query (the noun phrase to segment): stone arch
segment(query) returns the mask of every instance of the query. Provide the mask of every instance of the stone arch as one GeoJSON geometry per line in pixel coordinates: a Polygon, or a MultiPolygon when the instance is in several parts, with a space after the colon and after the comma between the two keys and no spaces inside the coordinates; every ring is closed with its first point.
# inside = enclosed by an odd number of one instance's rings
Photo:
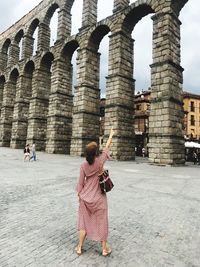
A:
{"type": "Polygon", "coordinates": [[[2,47],[2,51],[0,51],[6,54],[8,54],[8,50],[11,43],[11,40],[8,38],[7,38],[2,47]]]}
{"type": "Polygon", "coordinates": [[[2,46],[0,54],[1,54],[0,61],[0,69],[2,69],[4,71],[7,66],[8,59],[9,55],[11,42],[10,38],[7,38],[3,44],[3,46],[2,46]]]}
{"type": "Polygon", "coordinates": [[[13,65],[17,64],[20,59],[22,58],[23,48],[23,41],[24,33],[23,29],[20,29],[14,37],[12,41],[11,42],[9,51],[8,62],[8,67],[12,67],[13,65]]]}
{"type": "Polygon", "coordinates": [[[43,22],[49,25],[50,23],[50,21],[53,15],[56,10],[56,9],[60,8],[59,5],[60,4],[57,4],[56,2],[52,4],[48,9],[45,16],[43,21],[45,21],[43,22]]]}
{"type": "MultiPolygon", "coordinates": [[[[139,67],[137,64],[136,58],[137,54],[137,48],[140,44],[137,42],[141,41],[136,38],[136,26],[138,26],[142,24],[143,23],[140,23],[147,15],[156,13],[155,12],[155,11],[152,7],[152,6],[147,3],[141,1],[139,5],[137,3],[133,3],[130,7],[129,11],[126,15],[122,23],[122,29],[129,35],[130,35],[133,40],[133,45],[129,48],[132,50],[131,55],[132,53],[133,60],[132,64],[133,64],[132,70],[130,69],[132,72],[133,86],[133,90],[134,98],[135,100],[135,89],[140,89],[138,88],[137,87],[138,83],[136,83],[138,78],[137,73],[137,66],[139,67]]],[[[148,137],[147,132],[150,130],[146,127],[144,131],[144,135],[142,135],[141,142],[140,147],[141,145],[141,150],[144,146],[147,151],[147,147],[148,137]]],[[[135,107],[133,111],[134,115],[134,131],[136,135],[138,130],[137,126],[138,124],[137,111],[135,112],[136,108],[135,107]]],[[[151,86],[150,82],[151,78],[151,72],[150,68],[151,67],[146,64],[147,67],[149,72],[149,83],[147,88],[151,86]]],[[[150,42],[152,42],[152,36],[150,36],[150,42]]],[[[137,136],[135,136],[135,142],[137,142],[137,136]]],[[[150,60],[150,63],[152,63],[152,55],[150,60]]],[[[143,57],[142,52],[141,53],[140,57],[143,57]]],[[[131,73],[129,73],[130,77],[131,79],[131,73]]],[[[153,27],[153,21],[152,23],[151,27],[152,25],[153,27]]],[[[143,117],[143,121],[145,120],[143,117]]],[[[151,21],[148,22],[151,23],[151,21]]]]}
{"type": "MultiPolygon", "coordinates": [[[[129,160],[134,159],[135,155],[134,147],[135,137],[134,139],[133,116],[134,85],[133,74],[133,41],[130,33],[122,26],[125,15],[114,18],[109,24],[111,29],[111,33],[109,37],[109,52],[108,73],[106,85],[105,119],[104,136],[104,140],[106,140],[108,136],[111,125],[117,130],[117,134],[113,140],[112,150],[114,158],[121,160],[129,160]]],[[[127,7],[128,8],[122,12],[128,13],[127,10],[130,12],[131,8],[127,7]]]]}
{"type": "Polygon", "coordinates": [[[0,119],[1,117],[1,110],[3,103],[3,94],[5,82],[5,76],[3,75],[1,76],[0,77],[0,119]]]}
{"type": "Polygon", "coordinates": [[[77,74],[77,85],[75,89],[73,119],[72,132],[71,153],[72,155],[77,153],[76,146],[78,142],[80,145],[78,153],[80,156],[84,151],[86,143],[93,140],[99,142],[100,128],[100,116],[99,112],[100,108],[100,98],[99,79],[99,75],[100,55],[98,52],[99,45],[102,39],[110,30],[108,26],[99,24],[97,27],[92,27],[92,29],[87,35],[88,37],[85,43],[80,40],[81,47],[78,51],[77,74]],[[79,103],[79,99],[83,99],[81,106],[79,103]],[[84,127],[87,120],[88,128],[84,127]],[[83,130],[80,134],[79,128],[83,128],[83,130]],[[79,124],[77,128],[76,122],[79,121],[79,124]]]}
{"type": "MultiPolygon", "coordinates": [[[[114,0],[113,14],[97,23],[97,0],[84,0],[82,15],[82,26],[76,36],[71,36],[71,10],[74,0],[45,0],[22,18],[0,36],[1,44],[5,43],[5,51],[10,46],[7,68],[2,63],[3,58],[0,54],[0,68],[1,74],[7,75],[12,72],[11,79],[6,79],[4,86],[4,103],[2,108],[1,143],[9,143],[5,137],[10,135],[10,122],[12,106],[9,101],[10,91],[16,78],[17,95],[15,101],[19,105],[18,96],[20,100],[26,80],[25,76],[32,73],[29,69],[32,63],[25,66],[32,56],[32,38],[35,27],[39,25],[38,40],[38,52],[34,59],[36,64],[32,76],[32,94],[29,111],[27,138],[38,142],[38,149],[45,149],[47,116],[52,117],[47,127],[55,122],[56,127],[56,117],[64,111],[65,120],[70,128],[70,114],[67,122],[67,113],[62,101],[61,95],[64,94],[63,100],[70,106],[72,99],[71,93],[62,84],[62,78],[70,84],[70,63],[73,52],[77,47],[77,43],[72,41],[73,38],[77,39],[79,44],[78,55],[77,85],[76,90],[74,112],[74,120],[79,122],[78,131],[73,131],[72,144],[72,154],[78,155],[82,154],[86,142],[97,139],[97,124],[93,135],[91,134],[92,124],[88,125],[88,121],[97,121],[99,114],[97,106],[99,91],[98,78],[99,68],[99,46],[103,37],[110,28],[109,57],[109,71],[107,79],[106,120],[106,136],[110,125],[114,124],[116,134],[113,140],[113,156],[118,159],[134,159],[134,154],[131,150],[134,146],[134,135],[132,131],[132,120],[131,115],[133,103],[134,80],[132,71],[133,67],[133,41],[130,33],[141,18],[150,13],[154,13],[153,18],[153,63],[151,67],[152,79],[152,109],[149,124],[154,125],[151,132],[150,151],[151,162],[168,164],[177,163],[182,163],[184,158],[183,147],[183,141],[180,131],[180,120],[182,115],[181,102],[182,69],[180,65],[180,22],[178,18],[180,11],[188,0],[172,0],[168,1],[146,0],[136,0],[131,5],[129,0],[114,0]],[[50,35],[49,26],[51,18],[57,8],[59,8],[58,25],[58,40],[53,47],[49,48],[50,35]],[[23,37],[23,61],[19,61],[19,42],[23,37]],[[170,119],[161,120],[157,113],[164,111],[170,119]],[[17,63],[23,71],[19,76],[13,68],[17,63]],[[49,113],[49,103],[54,109],[53,113],[49,113]],[[6,40],[12,37],[11,44],[6,40]],[[157,144],[161,143],[170,144],[167,146],[157,144]],[[67,75],[63,72],[69,67],[67,75]],[[177,132],[172,126],[177,125],[177,132]],[[61,103],[60,109],[57,103],[61,103]]],[[[57,132],[54,136],[49,136],[49,140],[55,140],[49,151],[54,152],[59,151],[57,144],[64,139],[57,132]]]]}
{"type": "Polygon", "coordinates": [[[80,46],[77,40],[72,39],[67,41],[67,42],[61,50],[60,56],[54,60],[52,68],[51,91],[49,102],[49,109],[47,123],[47,134],[46,151],[50,153],[64,153],[69,154],[70,150],[72,127],[72,109],[73,105],[72,84],[73,67],[71,61],[74,51],[80,46]]]}
{"type": "Polygon", "coordinates": [[[3,95],[3,105],[1,111],[1,117],[0,134],[1,132],[0,139],[0,145],[10,147],[11,135],[13,118],[14,104],[16,98],[17,86],[19,74],[19,72],[17,68],[13,68],[9,75],[9,80],[5,83],[3,95]]]}
{"type": "Polygon", "coordinates": [[[58,34],[59,28],[58,30],[59,24],[59,16],[60,8],[58,4],[56,3],[54,3],[48,10],[44,19],[45,22],[49,25],[50,33],[50,46],[53,46],[57,40],[58,36],[58,34]],[[53,31],[52,24],[56,23],[56,29],[54,30],[53,31]],[[55,12],[57,11],[58,13],[55,12]],[[52,38],[54,37],[55,39],[52,38]]]}
{"type": "MultiPolygon", "coordinates": [[[[45,17],[44,15],[43,21],[41,21],[39,25],[38,40],[38,49],[41,50],[47,50],[48,47],[49,49],[50,43],[51,34],[50,23],[51,19],[53,15],[58,8],[60,8],[59,4],[55,2],[56,3],[52,3],[46,12],[45,17]]],[[[58,29],[57,30],[58,32],[58,29]]]]}
{"type": "Polygon", "coordinates": [[[23,51],[23,43],[24,31],[22,28],[16,35],[14,38],[14,42],[16,45],[16,54],[17,54],[16,56],[18,60],[17,61],[21,59],[22,59],[23,51]]]}
{"type": "Polygon", "coordinates": [[[18,45],[19,43],[23,37],[24,35],[24,31],[22,28],[21,31],[20,29],[16,35],[15,34],[14,40],[18,45]]]}
{"type": "Polygon", "coordinates": [[[107,35],[110,31],[110,30],[109,26],[105,25],[100,25],[98,26],[97,26],[93,32],[92,32],[90,37],[89,38],[88,44],[88,48],[91,48],[96,50],[97,52],[100,44],[100,43],[105,35],[107,35]]]}
{"type": "MultiPolygon", "coordinates": [[[[73,65],[72,58],[74,54],[75,50],[76,52],[79,47],[79,43],[78,40],[74,39],[71,39],[70,41],[69,39],[63,48],[61,52],[61,59],[62,57],[65,63],[65,67],[64,68],[66,72],[67,70],[66,75],[68,76],[68,80],[69,82],[67,86],[68,90],[69,93],[71,94],[75,93],[73,91],[73,76],[75,71],[77,71],[75,66],[75,69],[73,69],[73,65]]],[[[76,59],[76,64],[77,62],[77,57],[76,59]]]]}
{"type": "Polygon", "coordinates": [[[45,53],[42,57],[42,58],[40,62],[40,68],[50,72],[51,72],[51,68],[53,60],[54,60],[54,55],[50,52],[45,53]]]}
{"type": "Polygon", "coordinates": [[[77,40],[71,40],[67,42],[64,46],[61,51],[61,57],[65,58],[67,60],[71,61],[74,51],[79,47],[79,44],[77,40]]]}
{"type": "Polygon", "coordinates": [[[133,7],[130,11],[126,16],[122,24],[122,28],[130,33],[132,33],[133,30],[135,26],[139,21],[140,20],[147,15],[151,13],[155,13],[155,12],[150,5],[147,5],[146,3],[135,7],[134,3],[131,7],[133,6],[133,7]]]}
{"type": "Polygon", "coordinates": [[[17,67],[14,67],[11,71],[9,76],[9,80],[14,81],[16,82],[19,75],[19,71],[17,67]]]}
{"type": "Polygon", "coordinates": [[[35,18],[30,24],[24,37],[24,58],[28,58],[35,54],[33,53],[38,50],[38,36],[35,37],[37,38],[35,41],[34,35],[37,29],[39,28],[39,24],[40,22],[38,18],[35,18]]]}
{"type": "Polygon", "coordinates": [[[23,94],[25,99],[26,99],[28,103],[29,102],[32,95],[32,84],[33,74],[35,70],[35,65],[34,61],[31,60],[27,62],[25,66],[23,72],[23,76],[24,74],[25,80],[24,79],[23,83],[25,86],[23,94]]]}
{"type": "Polygon", "coordinates": [[[26,73],[32,75],[35,68],[35,65],[33,61],[31,60],[32,61],[28,61],[25,66],[24,69],[24,73],[26,73]]]}
{"type": "Polygon", "coordinates": [[[11,142],[10,146],[13,148],[22,148],[25,146],[26,142],[28,123],[29,107],[30,101],[32,94],[32,83],[33,73],[35,69],[35,66],[33,61],[28,61],[25,65],[22,72],[19,77],[18,80],[17,92],[15,101],[14,106],[14,110],[12,127],[11,142]]]}
{"type": "Polygon", "coordinates": [[[54,59],[54,55],[48,51],[47,53],[43,53],[40,63],[33,73],[32,86],[32,95],[30,103],[29,112],[28,125],[27,138],[27,142],[31,143],[36,142],[38,150],[45,150],[46,143],[47,123],[47,119],[49,107],[49,97],[51,90],[51,84],[52,64],[54,59]]]}
{"type": "Polygon", "coordinates": [[[31,36],[33,36],[34,33],[39,24],[39,22],[40,22],[38,18],[35,18],[31,23],[27,31],[27,34],[31,36]]]}
{"type": "Polygon", "coordinates": [[[153,63],[151,66],[151,108],[149,120],[149,161],[155,163],[164,163],[173,164],[175,161],[178,165],[184,163],[184,144],[182,129],[183,120],[182,93],[182,72],[183,70],[180,65],[180,23],[177,16],[177,7],[181,8],[180,3],[176,2],[176,6],[172,7],[171,2],[160,3],[157,7],[155,1],[147,1],[147,5],[140,2],[140,6],[134,3],[131,7],[133,7],[125,17],[122,27],[130,33],[136,24],[143,16],[153,12],[156,14],[152,17],[153,23],[153,63]],[[173,127],[172,120],[175,120],[177,126],[176,131],[173,127]],[[171,151],[167,160],[166,158],[165,151],[171,151]],[[161,114],[167,114],[167,116],[162,116],[161,114]]]}

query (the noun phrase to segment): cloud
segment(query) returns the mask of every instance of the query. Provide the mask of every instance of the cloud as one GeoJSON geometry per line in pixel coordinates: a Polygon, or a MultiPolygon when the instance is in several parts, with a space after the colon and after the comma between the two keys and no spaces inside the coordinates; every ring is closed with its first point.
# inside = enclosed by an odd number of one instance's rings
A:
{"type": "Polygon", "coordinates": [[[2,32],[4,31],[17,21],[23,16],[36,6],[42,0],[22,0],[18,1],[14,0],[7,0],[5,1],[1,1],[0,6],[0,32],[2,32]]]}
{"type": "Polygon", "coordinates": [[[199,9],[197,8],[198,4],[198,0],[190,0],[185,6],[182,10],[180,16],[180,21],[182,22],[181,29],[181,47],[182,57],[181,64],[184,69],[183,75],[184,81],[183,86],[184,90],[185,90],[200,94],[200,77],[199,73],[200,65],[200,52],[199,48],[200,42],[200,30],[199,32],[200,22],[199,9]]]}
{"type": "Polygon", "coordinates": [[[2,32],[12,25],[15,21],[16,18],[14,16],[15,10],[18,4],[18,3],[12,0],[8,0],[6,1],[2,1],[0,4],[0,32],[2,32]],[[12,5],[12,9],[11,7],[12,5]]]}

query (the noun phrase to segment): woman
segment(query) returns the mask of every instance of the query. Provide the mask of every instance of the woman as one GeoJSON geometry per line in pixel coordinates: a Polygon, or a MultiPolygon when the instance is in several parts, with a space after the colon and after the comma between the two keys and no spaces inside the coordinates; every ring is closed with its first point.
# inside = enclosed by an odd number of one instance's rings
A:
{"type": "Polygon", "coordinates": [[[99,184],[99,178],[98,176],[101,171],[106,160],[110,158],[109,153],[109,148],[111,144],[114,132],[112,128],[105,148],[102,153],[98,158],[97,153],[98,148],[97,143],[93,142],[89,143],[86,147],[86,161],[83,162],[80,167],[80,175],[78,183],[76,189],[78,193],[79,201],[78,225],[79,235],[79,242],[76,251],[78,255],[82,255],[82,248],[86,235],[89,239],[101,242],[102,248],[102,255],[107,256],[113,251],[107,246],[108,228],[108,213],[107,198],[106,194],[102,194],[99,184]]]}
{"type": "Polygon", "coordinates": [[[30,151],[29,144],[27,144],[24,149],[24,161],[25,161],[27,157],[30,162],[30,151]]]}

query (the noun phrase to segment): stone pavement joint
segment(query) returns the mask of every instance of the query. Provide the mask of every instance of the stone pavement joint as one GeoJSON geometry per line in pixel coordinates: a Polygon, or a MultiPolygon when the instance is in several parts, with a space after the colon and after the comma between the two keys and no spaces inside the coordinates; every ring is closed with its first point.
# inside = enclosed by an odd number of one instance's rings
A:
{"type": "Polygon", "coordinates": [[[37,153],[38,162],[23,162],[23,154],[21,150],[15,150],[8,148],[0,148],[0,267],[7,267],[41,267],[45,266],[52,267],[90,266],[111,267],[119,266],[134,267],[166,267],[170,266],[185,267],[200,267],[200,211],[199,207],[200,197],[200,166],[195,166],[191,164],[181,167],[158,166],[150,165],[142,159],[138,159],[134,162],[125,162],[109,161],[107,165],[115,185],[113,191],[108,194],[109,208],[109,243],[113,250],[112,254],[106,258],[102,257],[100,244],[86,239],[83,256],[78,257],[74,251],[77,241],[77,219],[78,201],[75,188],[79,173],[79,167],[84,158],[48,154],[41,152],[37,153]]]}

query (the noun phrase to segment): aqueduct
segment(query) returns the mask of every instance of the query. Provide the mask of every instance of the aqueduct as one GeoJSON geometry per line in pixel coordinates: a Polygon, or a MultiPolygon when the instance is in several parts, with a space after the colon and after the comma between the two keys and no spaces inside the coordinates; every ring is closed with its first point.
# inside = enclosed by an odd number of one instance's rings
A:
{"type": "Polygon", "coordinates": [[[114,158],[121,160],[130,160],[135,158],[134,117],[133,110],[135,81],[133,76],[134,54],[134,41],[131,36],[135,26],[146,14],[152,14],[153,26],[153,56],[151,68],[151,84],[152,94],[149,133],[149,159],[150,163],[177,164],[183,164],[185,160],[183,131],[182,78],[183,69],[180,65],[180,26],[179,13],[188,0],[138,0],[131,4],[129,0],[114,0],[113,15],[97,22],[97,0],[83,0],[82,25],[77,35],[71,35],[71,9],[75,0],[43,0],[40,4],[11,27],[0,35],[0,146],[6,146],[14,148],[23,148],[25,144],[35,141],[39,150],[44,150],[49,153],[65,153],[73,155],[81,155],[87,142],[99,139],[99,110],[100,100],[99,77],[99,63],[100,59],[99,46],[103,37],[109,33],[109,53],[108,74],[106,88],[105,134],[106,136],[112,124],[116,133],[113,141],[112,150],[114,158]],[[50,20],[54,13],[59,7],[57,42],[50,48],[50,20]],[[74,51],[77,50],[77,84],[73,97],[72,90],[72,65],[71,61],[74,51]],[[33,54],[34,39],[33,34],[38,27],[37,53],[33,54]]]}

